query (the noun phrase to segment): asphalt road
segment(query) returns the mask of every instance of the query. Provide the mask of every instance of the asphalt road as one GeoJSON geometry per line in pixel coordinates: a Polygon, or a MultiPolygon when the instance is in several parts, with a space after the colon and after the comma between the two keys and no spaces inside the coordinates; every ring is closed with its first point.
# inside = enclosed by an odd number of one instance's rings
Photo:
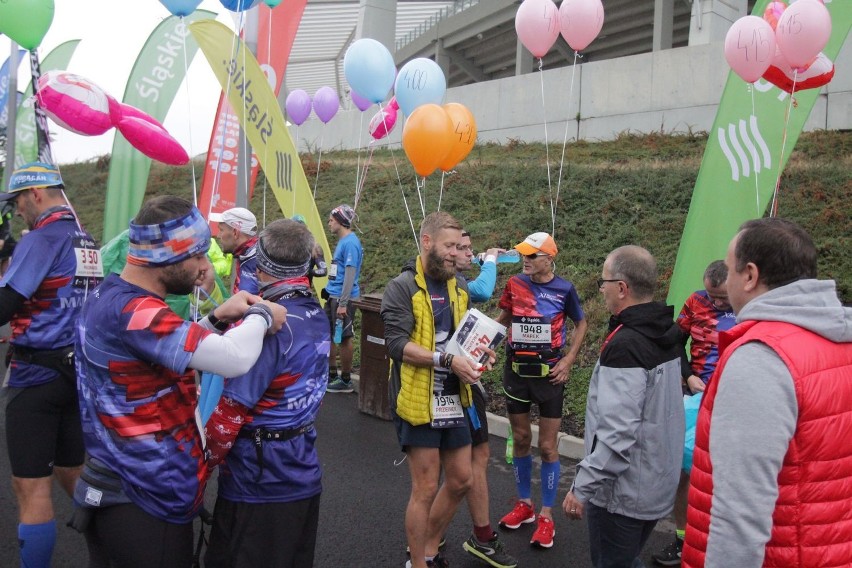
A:
{"type": "MultiPolygon", "coordinates": [[[[406,561],[403,519],[410,488],[407,463],[400,463],[403,455],[398,449],[393,424],[358,412],[356,394],[331,394],[326,397],[318,422],[318,448],[324,469],[324,487],[315,564],[316,568],[336,568],[346,566],[403,567],[406,561]]],[[[587,532],[584,523],[568,521],[561,513],[556,516],[556,537],[554,547],[546,551],[531,548],[528,544],[534,525],[525,525],[516,531],[500,533],[508,550],[517,558],[521,567],[589,567],[587,532]]],[[[4,402],[0,409],[0,567],[18,567],[16,506],[11,487],[5,440],[4,402]]],[[[55,499],[59,527],[53,567],[84,568],[87,564],[87,553],[83,537],[63,525],[72,511],[70,500],[56,486],[55,499]]],[[[512,471],[504,459],[505,440],[491,436],[492,458],[489,471],[492,518],[494,523],[511,508],[515,492],[512,471]]],[[[461,545],[470,535],[471,525],[466,506],[462,505],[447,534],[446,555],[454,567],[471,568],[484,565],[462,550],[461,545]]],[[[666,543],[670,536],[658,528],[647,545],[644,557],[650,567],[649,553],[666,543]]],[[[563,459],[560,500],[570,485],[574,463],[563,459]]],[[[212,510],[215,497],[215,481],[208,489],[207,507],[212,510]]],[[[534,480],[533,496],[539,494],[538,481],[534,480]]]]}

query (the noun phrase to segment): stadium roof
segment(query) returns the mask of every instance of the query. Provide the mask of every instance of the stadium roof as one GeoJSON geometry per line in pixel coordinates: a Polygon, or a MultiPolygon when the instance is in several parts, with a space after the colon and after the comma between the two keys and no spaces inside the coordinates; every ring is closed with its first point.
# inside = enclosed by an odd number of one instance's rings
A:
{"type": "MultiPolygon", "coordinates": [[[[518,43],[513,21],[521,0],[397,0],[394,57],[398,68],[411,59],[418,57],[435,58],[439,49],[449,62],[448,87],[515,75],[518,43]]],[[[285,78],[285,88],[289,91],[300,88],[311,94],[324,85],[337,89],[342,101],[346,101],[348,89],[343,71],[343,58],[348,47],[356,38],[361,0],[309,0],[294,42],[285,78]]],[[[600,35],[582,54],[581,62],[594,61],[653,51],[656,0],[603,0],[605,12],[604,24],[600,35]]],[[[662,48],[686,46],[689,40],[691,14],[700,0],[663,0],[662,4],[671,17],[671,37],[662,39],[662,48]]],[[[560,35],[555,45],[543,59],[543,68],[548,69],[573,64],[574,53],[560,35]]],[[[747,0],[749,10],[756,0],[747,0]]]]}

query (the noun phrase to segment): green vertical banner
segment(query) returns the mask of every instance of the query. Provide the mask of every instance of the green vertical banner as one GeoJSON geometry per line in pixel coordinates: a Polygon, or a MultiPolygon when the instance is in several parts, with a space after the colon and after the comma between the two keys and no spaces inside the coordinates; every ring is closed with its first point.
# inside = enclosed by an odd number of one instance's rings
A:
{"type": "MultiPolygon", "coordinates": [[[[171,16],[162,21],[151,34],[139,54],[129,77],[122,102],[140,109],[163,123],[186,73],[185,64],[190,64],[199,47],[187,28],[190,23],[216,17],[213,12],[198,10],[183,18],[171,16]]],[[[116,133],[111,156],[107,187],[102,241],[107,242],[127,228],[130,220],[135,216],[143,201],[152,160],[130,145],[120,133],[116,133]]]]}
{"type": "MultiPolygon", "coordinates": [[[[725,257],[728,245],[742,223],[750,219],[762,217],[774,193],[777,179],[792,151],[817,99],[820,89],[797,91],[794,96],[796,104],[791,108],[789,94],[761,78],[751,86],[731,70],[705,149],[678,252],[667,301],[678,309],[693,291],[703,288],[703,273],[709,263],[725,257]],[[786,124],[786,140],[785,144],[785,117],[789,111],[789,120],[786,124]]],[[[824,3],[832,18],[832,33],[823,53],[834,62],[852,26],[852,0],[836,0],[824,3]]],[[[757,0],[752,14],[760,17],[771,0],[757,0]]],[[[780,212],[783,217],[784,190],[783,185],[780,189],[780,212]]]]}
{"type": "MultiPolygon", "coordinates": [[[[34,108],[33,89],[31,83],[24,92],[21,105],[18,110],[15,127],[16,131],[15,157],[14,162],[16,168],[25,163],[38,160],[39,156],[38,138],[34,108]]],[[[72,40],[63,43],[52,50],[39,65],[42,73],[56,70],[61,71],[66,69],[74,52],[81,40],[72,40]]]]}

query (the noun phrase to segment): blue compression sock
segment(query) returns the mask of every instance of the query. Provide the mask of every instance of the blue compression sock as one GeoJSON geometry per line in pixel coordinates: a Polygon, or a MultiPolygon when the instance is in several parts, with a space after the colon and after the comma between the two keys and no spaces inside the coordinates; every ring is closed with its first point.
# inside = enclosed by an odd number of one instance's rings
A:
{"type": "Polygon", "coordinates": [[[553,507],[556,500],[558,486],[560,474],[560,462],[546,462],[542,461],[541,470],[542,496],[542,505],[546,507],[553,507]]]}
{"type": "Polygon", "coordinates": [[[514,457],[513,462],[513,467],[518,495],[518,499],[531,499],[531,493],[532,455],[521,457],[514,457]]]}
{"type": "Polygon", "coordinates": [[[42,524],[18,524],[18,535],[20,548],[21,568],[49,568],[56,539],[56,524],[54,519],[42,524]]]}

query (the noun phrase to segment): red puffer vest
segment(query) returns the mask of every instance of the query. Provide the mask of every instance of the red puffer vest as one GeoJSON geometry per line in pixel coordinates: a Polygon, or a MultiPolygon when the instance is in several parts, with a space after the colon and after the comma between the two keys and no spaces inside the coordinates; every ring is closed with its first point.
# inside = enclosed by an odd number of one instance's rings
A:
{"type": "Polygon", "coordinates": [[[730,356],[739,346],[752,341],[759,341],[772,348],[785,363],[792,375],[798,404],[798,423],[779,474],[779,497],[774,511],[771,537],[766,547],[763,567],[835,567],[852,565],[852,413],[852,345],[834,343],[811,332],[787,323],[748,321],[720,335],[720,362],[704,396],[697,424],[686,537],[682,558],[683,567],[703,567],[710,528],[713,493],[713,475],[709,444],[710,423],[719,380],[730,356]]]}

